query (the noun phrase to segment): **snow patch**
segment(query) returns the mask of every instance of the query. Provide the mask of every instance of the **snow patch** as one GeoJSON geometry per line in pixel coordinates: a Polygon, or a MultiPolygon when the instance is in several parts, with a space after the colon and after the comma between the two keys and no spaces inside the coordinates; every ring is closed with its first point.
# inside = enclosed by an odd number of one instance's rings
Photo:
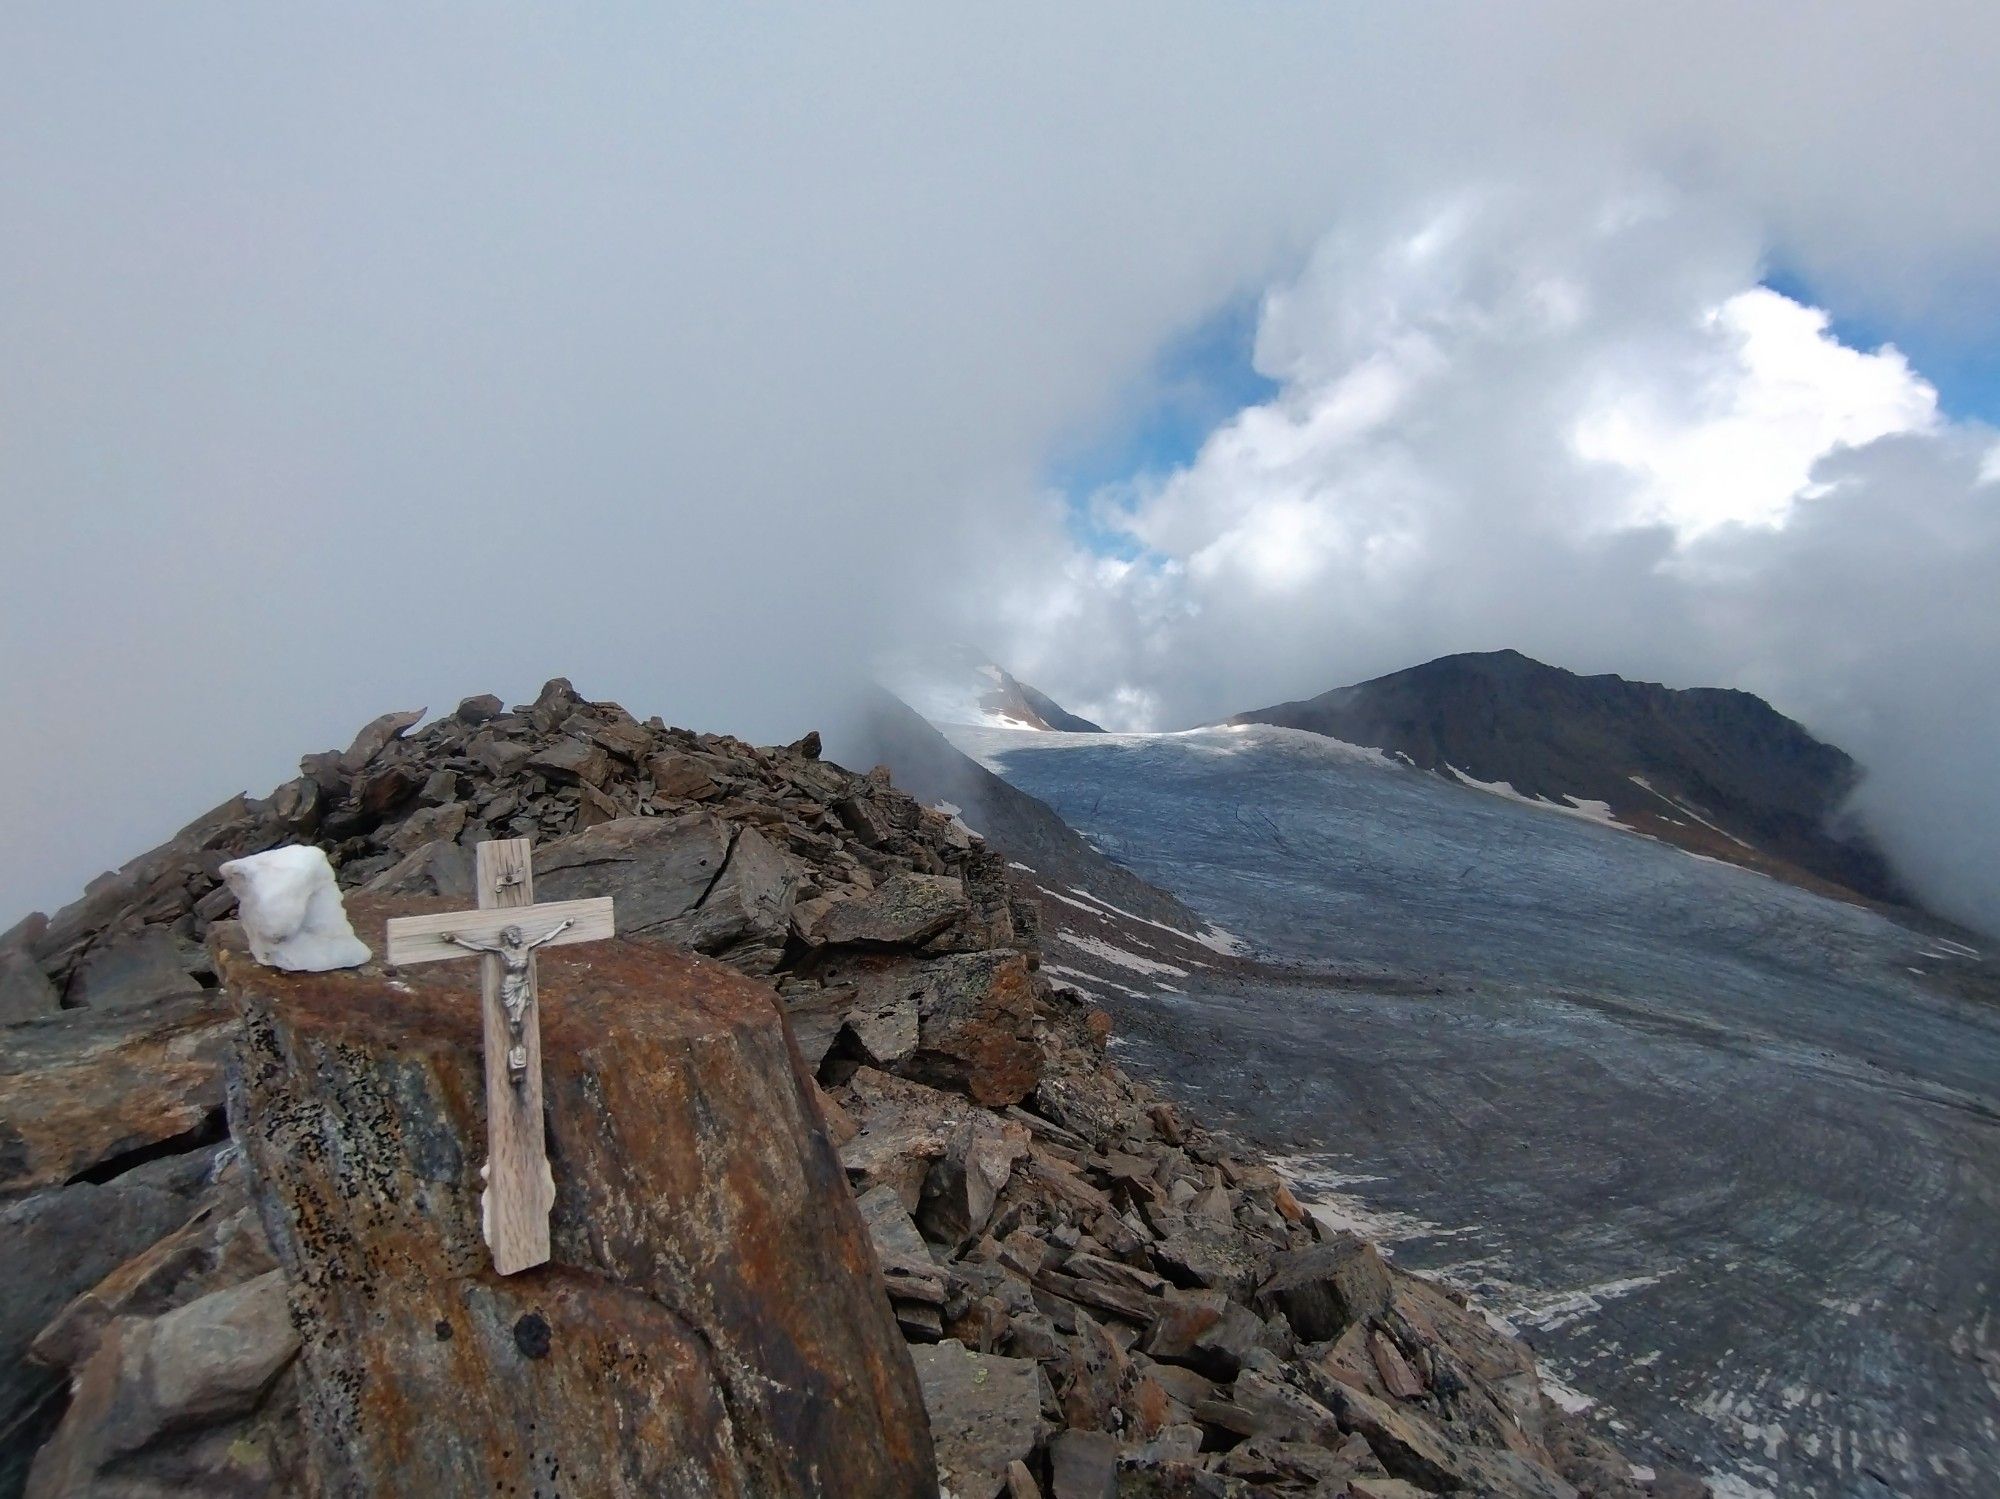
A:
{"type": "Polygon", "coordinates": [[[330,862],[322,849],[311,845],[286,845],[221,863],[219,873],[238,901],[238,915],[255,961],[288,971],[322,972],[359,966],[370,959],[370,950],[353,932],[330,862]]]}
{"type": "Polygon", "coordinates": [[[1596,1403],[1595,1398],[1584,1394],[1554,1375],[1543,1359],[1539,1372],[1539,1381],[1544,1392],[1561,1408],[1568,1414],[1577,1415],[1591,1409],[1596,1403]]]}
{"type": "Polygon", "coordinates": [[[1522,1305],[1509,1312],[1513,1321],[1546,1330],[1558,1329],[1578,1320],[1602,1312],[1605,1303],[1659,1283],[1662,1276],[1648,1275],[1614,1279],[1548,1296],[1539,1301],[1522,1305]]]}
{"type": "MultiPolygon", "coordinates": [[[[1135,915],[1080,887],[1070,886],[1071,892],[1105,911],[1135,923],[1150,926],[1178,937],[1195,942],[1225,956],[1234,956],[1244,951],[1248,946],[1242,939],[1211,923],[1205,923],[1199,932],[1190,933],[1172,925],[1135,915]]],[[[1057,897],[1074,906],[1077,902],[1057,893],[1057,897]]]]}
{"type": "Polygon", "coordinates": [[[905,663],[889,673],[889,688],[922,717],[936,725],[961,725],[1039,734],[1046,731],[1038,725],[985,708],[980,700],[1004,686],[1003,672],[994,664],[984,663],[967,670],[934,663],[905,663]]]}
{"type": "Polygon", "coordinates": [[[1179,978],[1186,978],[1190,970],[1135,954],[1094,936],[1057,931],[1054,935],[1055,940],[1125,969],[1149,976],[1164,975],[1179,978]]]}
{"type": "MultiPolygon", "coordinates": [[[[1715,824],[1685,804],[1659,791],[1640,775],[1630,775],[1628,780],[1696,822],[1743,848],[1755,851],[1751,844],[1715,824]]],[[[1666,819],[1674,822],[1679,819],[1666,819]]]]}
{"type": "Polygon", "coordinates": [[[1134,999],[1150,1000],[1153,996],[1147,992],[1129,987],[1118,982],[1060,965],[1052,964],[1045,961],[1040,969],[1043,973],[1061,978],[1093,999],[1102,999],[1101,995],[1086,987],[1087,984],[1098,984],[1118,991],[1134,999]]]}
{"type": "Polygon", "coordinates": [[[1447,763],[1446,769],[1467,786],[1517,803],[1625,830],[1631,831],[1613,817],[1609,804],[1600,800],[1579,798],[1566,794],[1561,802],[1525,795],[1503,780],[1488,782],[1478,780],[1467,772],[1447,763]]]}
{"type": "Polygon", "coordinates": [[[952,826],[959,831],[969,837],[984,840],[982,835],[962,818],[962,808],[948,801],[941,801],[933,805],[931,809],[941,813],[948,817],[952,826]]]}
{"type": "Polygon", "coordinates": [[[1384,1178],[1341,1171],[1332,1158],[1320,1154],[1274,1157],[1268,1162],[1286,1182],[1301,1205],[1321,1223],[1334,1230],[1350,1232],[1375,1244],[1383,1254],[1393,1256],[1393,1244],[1399,1241],[1452,1238],[1471,1230],[1446,1228],[1415,1215],[1378,1207],[1344,1189],[1384,1178]]]}
{"type": "Polygon", "coordinates": [[[1753,1482],[1741,1473],[1718,1474],[1712,1472],[1706,1476],[1709,1487],[1716,1499],[1778,1499],[1776,1492],[1753,1482]]]}

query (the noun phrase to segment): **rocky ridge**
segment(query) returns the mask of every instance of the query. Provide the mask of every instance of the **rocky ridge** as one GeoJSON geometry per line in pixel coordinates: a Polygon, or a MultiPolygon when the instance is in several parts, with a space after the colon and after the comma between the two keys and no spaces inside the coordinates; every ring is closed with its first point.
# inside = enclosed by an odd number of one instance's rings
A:
{"type": "MultiPolygon", "coordinates": [[[[689,947],[769,986],[872,1252],[880,1305],[909,1344],[944,1491],[966,1499],[1140,1495],[1642,1495],[1627,1464],[1548,1399],[1529,1353],[1448,1290],[1399,1271],[1367,1244],[1322,1225],[1278,1174],[1105,1061],[1108,1019],[1042,970],[1039,912],[998,851],[889,784],[821,761],[816,735],[779,750],[641,721],[555,681],[522,709],[481,697],[415,732],[421,714],[387,714],[265,799],[235,798],[47,920],[30,918],[0,940],[5,993],[31,1017],[0,1032],[0,1245],[28,1291],[0,1320],[0,1440],[34,1495],[335,1492],[312,1444],[329,1380],[299,1360],[329,1314],[313,1288],[379,1251],[369,1219],[332,1247],[301,1247],[298,1188],[270,1124],[309,1104],[336,1118],[323,1069],[247,1087],[288,1008],[234,977],[220,861],[287,841],[316,841],[368,903],[469,897],[470,844],[491,836],[535,836],[537,897],[614,894],[640,992],[681,960],[646,943],[689,947]]],[[[358,1078],[407,1078],[381,1031],[344,1033],[329,1053],[358,1078]]],[[[398,1100],[442,1139],[474,1133],[443,1082],[398,1100]]],[[[588,1201],[615,1201],[619,1187],[583,1167],[588,1201]]],[[[424,1231],[443,1234],[464,1215],[427,1203],[424,1231]]],[[[424,1152],[376,1137],[359,1142],[386,1161],[424,1152]]],[[[1699,1492],[1668,1474],[1650,1492],[1699,1492]]]]}

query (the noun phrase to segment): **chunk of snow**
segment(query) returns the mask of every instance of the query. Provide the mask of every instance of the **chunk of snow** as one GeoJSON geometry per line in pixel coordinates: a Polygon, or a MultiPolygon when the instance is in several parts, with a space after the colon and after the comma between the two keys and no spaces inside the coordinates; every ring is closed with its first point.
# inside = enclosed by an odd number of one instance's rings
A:
{"type": "Polygon", "coordinates": [[[296,844],[246,856],[220,865],[220,873],[239,901],[239,914],[253,957],[259,962],[282,970],[317,972],[358,966],[371,958],[370,950],[356,936],[347,917],[331,865],[321,848],[296,844]]]}

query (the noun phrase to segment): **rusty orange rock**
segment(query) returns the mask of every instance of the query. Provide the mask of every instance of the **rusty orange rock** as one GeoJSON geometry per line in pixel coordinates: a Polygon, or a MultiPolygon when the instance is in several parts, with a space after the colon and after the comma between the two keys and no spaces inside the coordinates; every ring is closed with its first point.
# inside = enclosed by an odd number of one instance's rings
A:
{"type": "MultiPolygon", "coordinates": [[[[771,990],[721,965],[649,941],[623,940],[544,953],[540,967],[548,1145],[557,1181],[552,1263],[505,1279],[492,1272],[479,1231],[478,1172],[484,1137],[477,990],[447,964],[391,977],[374,968],[318,975],[276,974],[225,948],[221,965],[245,1031],[229,1100],[301,1330],[300,1393],[312,1463],[327,1494],[699,1493],[723,1496],[935,1494],[933,1455],[920,1392],[806,1073],[771,990]]],[[[418,907],[355,901],[356,928],[371,940],[385,915],[418,907]]]]}

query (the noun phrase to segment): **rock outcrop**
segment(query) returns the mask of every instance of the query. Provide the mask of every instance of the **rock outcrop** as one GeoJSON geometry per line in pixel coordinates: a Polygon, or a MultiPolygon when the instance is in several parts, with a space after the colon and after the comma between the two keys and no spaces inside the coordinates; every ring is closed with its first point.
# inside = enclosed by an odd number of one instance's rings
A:
{"type": "Polygon", "coordinates": [[[996,850],[889,784],[821,761],[817,735],[777,750],[642,722],[553,681],[531,706],[473,698],[430,726],[389,714],[267,799],[233,801],[56,916],[9,935],[66,1005],[91,952],[149,931],[220,952],[185,960],[199,990],[107,1012],[65,1009],[0,1034],[0,1164],[15,1172],[9,1213],[185,1165],[181,1220],[50,1284],[28,1364],[3,1345],[0,1358],[42,1380],[18,1429],[39,1440],[61,1408],[50,1370],[68,1375],[69,1411],[37,1460],[37,1493],[83,1493],[114,1470],[129,1493],[353,1493],[393,1471],[408,1492],[560,1484],[572,1492],[899,1493],[941,1482],[958,1499],[1083,1495],[1640,1495],[1624,1462],[1545,1398],[1530,1354],[1454,1296],[1319,1223],[1276,1173],[1106,1062],[1106,1018],[1042,969],[1039,914],[996,850]],[[372,946],[386,910],[469,897],[469,846],[489,836],[535,836],[538,896],[615,895],[624,939],[544,955],[544,1049],[557,1194],[552,1265],[502,1282],[486,1270],[473,1199],[482,1132],[475,1005],[458,967],[284,976],[253,967],[231,946],[212,870],[222,859],[295,838],[327,850],[372,946]],[[107,1122],[73,1148],[46,1125],[83,1096],[50,1079],[92,1070],[107,1122]],[[169,1074],[150,1130],[119,1122],[111,1079],[143,1076],[169,1074]],[[218,1025],[236,1047],[225,1158],[217,1159],[218,1025]],[[268,1317],[274,1269],[285,1289],[296,1353],[268,1317]],[[192,1368],[161,1384],[159,1350],[191,1350],[192,1368]]]}
{"type": "MultiPolygon", "coordinates": [[[[542,954],[542,1050],[549,1153],[559,1165],[551,1263],[511,1278],[494,1274],[478,1229],[483,1124],[479,1010],[462,969],[430,964],[392,980],[373,968],[321,975],[279,975],[225,947],[222,977],[244,1020],[229,1106],[302,1335],[297,1394],[312,1473],[326,1494],[486,1494],[539,1488],[589,1494],[921,1494],[933,1464],[915,1378],[880,1290],[867,1240],[774,993],[730,969],[652,941],[624,939],[542,954]]],[[[356,902],[357,927],[369,941],[386,915],[421,903],[356,902]]]]}

